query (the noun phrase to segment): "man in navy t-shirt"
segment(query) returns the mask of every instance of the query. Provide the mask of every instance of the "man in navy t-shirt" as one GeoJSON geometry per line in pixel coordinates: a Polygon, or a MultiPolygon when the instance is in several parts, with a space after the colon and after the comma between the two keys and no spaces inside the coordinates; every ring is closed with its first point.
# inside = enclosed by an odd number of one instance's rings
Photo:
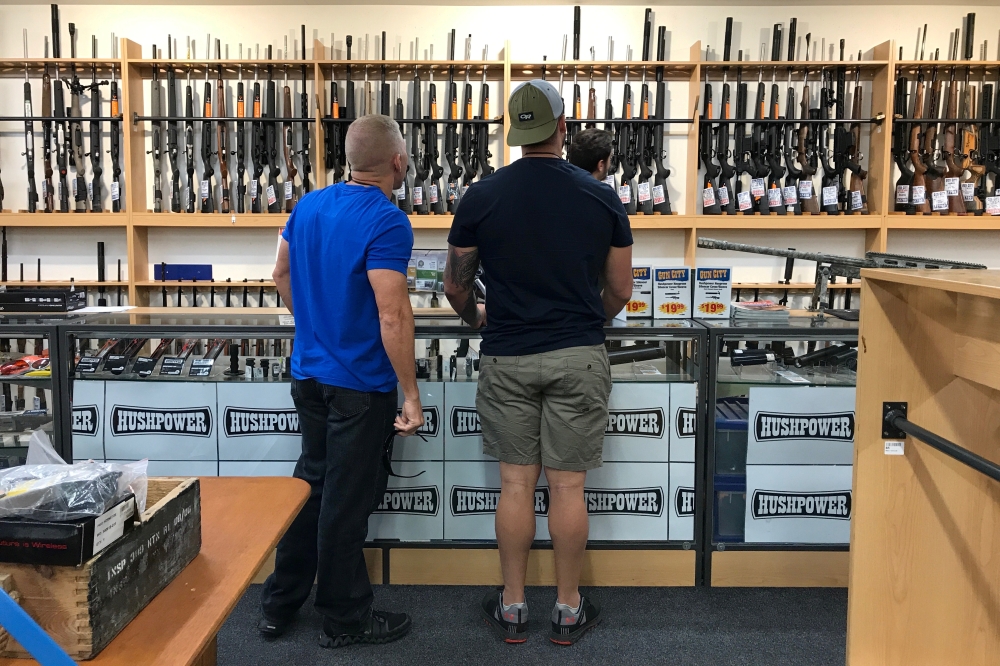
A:
{"type": "Polygon", "coordinates": [[[410,436],[424,423],[414,368],[414,321],[405,277],[414,239],[407,216],[389,200],[392,191],[400,186],[408,168],[405,146],[397,124],[384,115],[369,115],[354,121],[346,134],[345,149],[352,180],[308,194],[297,204],[284,229],[273,276],[280,295],[295,318],[295,342],[292,357],[292,393],[302,434],[302,451],[293,475],[311,484],[308,501],[278,545],[274,572],[267,580],[262,594],[260,632],[271,639],[283,633],[317,581],[315,607],[324,617],[320,644],[328,648],[357,643],[384,643],[405,635],[411,623],[407,614],[372,611],[373,594],[363,553],[369,517],[385,490],[388,478],[382,459],[395,433],[410,436]],[[405,396],[401,412],[397,417],[397,381],[405,396]]]}
{"type": "Polygon", "coordinates": [[[532,80],[514,91],[509,102],[509,145],[522,146],[522,158],[470,186],[459,205],[450,232],[445,288],[449,301],[467,323],[483,330],[476,406],[482,427],[484,452],[500,460],[501,491],[496,513],[496,530],[504,582],[502,593],[492,591],[482,602],[482,614],[509,643],[526,641],[527,619],[524,591],[528,554],[535,530],[534,489],[544,465],[550,496],[548,524],[553,543],[558,593],[552,616],[551,641],[569,645],[600,620],[600,610],[592,600],[580,596],[578,586],[588,534],[588,517],[584,496],[585,471],[601,466],[611,380],[603,327],[627,302],[632,292],[631,233],[623,205],[611,188],[561,158],[567,128],[559,92],[543,80],[532,80]],[[478,266],[483,265],[486,306],[478,306],[472,288],[478,266]]]}

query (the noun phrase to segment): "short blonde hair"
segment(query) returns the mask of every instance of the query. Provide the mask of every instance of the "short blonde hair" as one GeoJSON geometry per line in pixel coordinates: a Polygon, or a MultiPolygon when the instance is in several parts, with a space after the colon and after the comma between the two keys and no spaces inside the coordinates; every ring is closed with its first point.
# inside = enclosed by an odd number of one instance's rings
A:
{"type": "Polygon", "coordinates": [[[353,121],[348,128],[345,141],[345,152],[348,163],[352,170],[381,173],[391,171],[394,155],[405,153],[405,144],[398,123],[389,117],[379,114],[364,115],[353,121]]]}

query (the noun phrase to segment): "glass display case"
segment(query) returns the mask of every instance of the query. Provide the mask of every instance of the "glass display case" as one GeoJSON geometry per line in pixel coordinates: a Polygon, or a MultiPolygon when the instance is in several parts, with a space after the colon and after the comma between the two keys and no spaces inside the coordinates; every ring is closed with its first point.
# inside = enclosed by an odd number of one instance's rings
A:
{"type": "Polygon", "coordinates": [[[709,329],[707,449],[708,471],[706,481],[710,509],[705,520],[705,580],[737,584],[733,572],[742,571],[748,576],[747,584],[767,584],[766,564],[755,572],[754,567],[765,561],[758,555],[745,558],[754,565],[740,569],[738,552],[758,551],[847,551],[850,531],[858,323],[829,316],[799,316],[780,321],[701,320],[709,329]]]}

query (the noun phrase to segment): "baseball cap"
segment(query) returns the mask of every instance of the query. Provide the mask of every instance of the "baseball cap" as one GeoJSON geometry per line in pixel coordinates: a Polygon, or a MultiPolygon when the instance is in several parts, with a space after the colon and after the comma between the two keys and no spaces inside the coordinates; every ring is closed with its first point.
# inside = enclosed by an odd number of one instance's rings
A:
{"type": "Polygon", "coordinates": [[[507,145],[512,146],[521,146],[543,142],[555,133],[558,119],[564,112],[564,102],[554,87],[543,79],[534,79],[519,86],[513,92],[509,100],[510,128],[507,137],[507,145]]]}

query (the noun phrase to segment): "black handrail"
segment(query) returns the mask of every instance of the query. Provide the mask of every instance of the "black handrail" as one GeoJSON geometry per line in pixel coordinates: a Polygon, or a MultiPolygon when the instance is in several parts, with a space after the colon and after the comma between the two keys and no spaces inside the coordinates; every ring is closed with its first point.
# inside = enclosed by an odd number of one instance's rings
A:
{"type": "Polygon", "coordinates": [[[950,441],[911,422],[907,419],[904,409],[889,409],[885,411],[884,425],[910,435],[969,467],[995,480],[1000,482],[1000,466],[950,441]]]}

